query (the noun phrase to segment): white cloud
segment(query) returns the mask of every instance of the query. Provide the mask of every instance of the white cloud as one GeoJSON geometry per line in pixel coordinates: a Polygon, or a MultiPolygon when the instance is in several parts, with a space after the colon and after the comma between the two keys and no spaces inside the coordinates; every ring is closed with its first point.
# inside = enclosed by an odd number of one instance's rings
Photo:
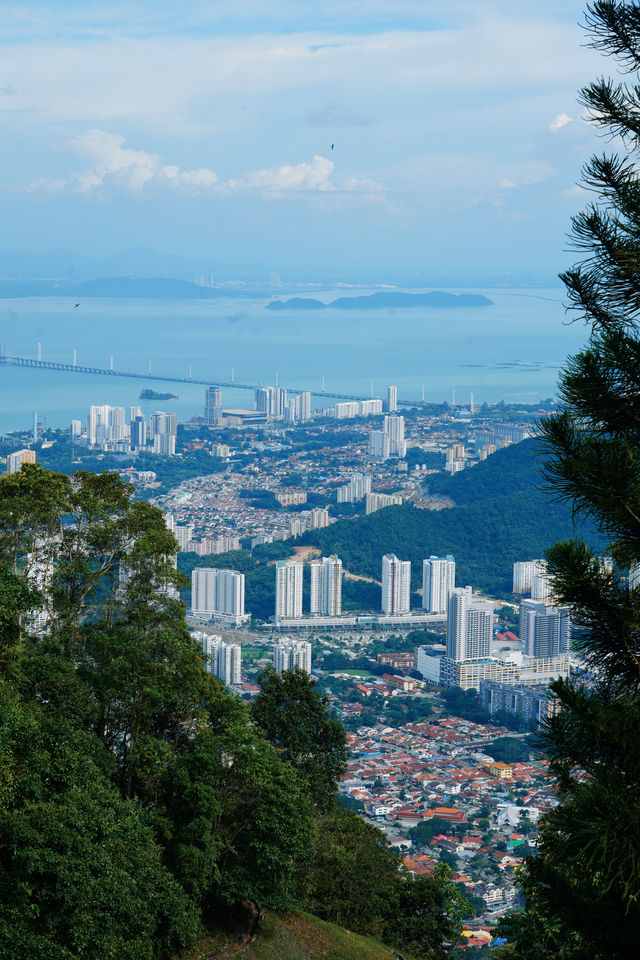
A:
{"type": "Polygon", "coordinates": [[[556,132],[564,127],[572,121],[572,118],[563,112],[558,114],[551,123],[549,127],[550,131],[555,133],[556,132]]]}
{"type": "Polygon", "coordinates": [[[75,137],[69,144],[74,150],[92,161],[92,167],[74,173],[66,179],[56,180],[41,178],[32,181],[26,189],[32,192],[44,190],[53,191],[70,190],[92,196],[104,188],[137,192],[149,187],[174,190],[183,189],[193,192],[212,191],[225,194],[245,192],[259,192],[265,195],[276,196],[291,192],[330,192],[380,194],[384,192],[384,186],[373,179],[348,178],[342,185],[332,182],[335,165],[330,159],[315,154],[312,161],[277,166],[250,171],[240,177],[224,180],[214,170],[205,167],[183,170],[177,165],[163,163],[161,155],[124,147],[125,137],[95,128],[75,137]]]}
{"type": "Polygon", "coordinates": [[[505,178],[500,181],[499,186],[502,189],[510,189],[517,188],[517,184],[511,180],[505,178]]]}
{"type": "Polygon", "coordinates": [[[287,164],[280,166],[258,170],[248,173],[244,178],[229,181],[229,186],[235,190],[250,188],[256,188],[269,193],[278,193],[288,191],[312,190],[317,191],[331,191],[336,189],[335,185],[329,180],[334,169],[334,162],[317,154],[311,163],[304,162],[295,165],[287,164]]]}

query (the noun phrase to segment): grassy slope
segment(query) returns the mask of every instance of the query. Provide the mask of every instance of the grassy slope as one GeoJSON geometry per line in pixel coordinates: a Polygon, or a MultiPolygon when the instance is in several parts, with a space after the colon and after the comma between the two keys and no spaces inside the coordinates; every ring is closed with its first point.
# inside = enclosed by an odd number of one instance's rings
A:
{"type": "MultiPolygon", "coordinates": [[[[249,960],[336,960],[395,960],[396,952],[374,941],[307,914],[297,913],[275,914],[270,911],[264,917],[259,934],[249,946],[235,955],[249,960]]],[[[219,941],[206,940],[202,942],[197,949],[189,954],[184,960],[214,960],[225,946],[219,941]]]]}

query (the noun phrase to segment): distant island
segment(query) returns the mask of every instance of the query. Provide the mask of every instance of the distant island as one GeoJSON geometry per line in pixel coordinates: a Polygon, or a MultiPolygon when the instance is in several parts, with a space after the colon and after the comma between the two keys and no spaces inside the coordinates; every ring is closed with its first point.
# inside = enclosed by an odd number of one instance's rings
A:
{"type": "Polygon", "coordinates": [[[146,400],[166,401],[167,400],[178,399],[178,396],[171,393],[167,393],[157,392],[148,388],[144,388],[139,395],[139,399],[146,400]]]}
{"type": "Polygon", "coordinates": [[[321,309],[362,310],[416,307],[437,308],[480,307],[492,305],[493,301],[483,295],[471,294],[453,294],[445,292],[435,291],[427,293],[379,292],[369,295],[353,297],[342,297],[328,303],[311,298],[302,298],[298,297],[283,301],[275,300],[266,305],[266,309],[275,310],[317,310],[321,309]]]}

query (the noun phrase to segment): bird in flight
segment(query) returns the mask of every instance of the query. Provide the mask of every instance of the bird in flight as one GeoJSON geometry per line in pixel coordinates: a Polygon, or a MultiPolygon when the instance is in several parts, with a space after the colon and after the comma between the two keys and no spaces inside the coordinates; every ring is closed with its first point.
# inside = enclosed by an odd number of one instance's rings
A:
{"type": "Polygon", "coordinates": [[[332,143],[331,145],[331,149],[333,152],[334,148],[334,143],[332,143]]]}
{"type": "Polygon", "coordinates": [[[78,303],[76,303],[74,307],[75,310],[80,304],[78,303]]]}

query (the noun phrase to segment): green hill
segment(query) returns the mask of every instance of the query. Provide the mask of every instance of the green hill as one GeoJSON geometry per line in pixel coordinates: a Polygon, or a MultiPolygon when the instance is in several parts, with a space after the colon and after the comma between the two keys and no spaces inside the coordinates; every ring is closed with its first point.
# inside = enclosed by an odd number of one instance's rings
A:
{"type": "Polygon", "coordinates": [[[513,562],[541,556],[544,550],[558,540],[580,535],[599,546],[600,540],[591,524],[574,525],[570,506],[553,502],[543,487],[539,463],[535,455],[535,441],[526,441],[498,452],[482,463],[454,477],[438,477],[428,483],[431,493],[442,493],[456,502],[454,508],[437,511],[421,510],[408,505],[387,508],[365,517],[337,522],[328,528],[307,533],[298,542],[315,545],[326,555],[333,553],[341,557],[346,568],[355,573],[380,579],[381,556],[389,551],[412,561],[413,588],[420,586],[422,560],[432,554],[440,555],[451,554],[456,558],[458,584],[471,584],[493,594],[507,594],[511,589],[513,562]]]}
{"type": "MultiPolygon", "coordinates": [[[[293,913],[277,914],[269,912],[265,915],[258,934],[254,940],[237,955],[250,960],[312,960],[396,960],[397,952],[370,939],[304,913],[293,913]]],[[[213,940],[205,939],[199,944],[198,948],[187,955],[183,960],[214,960],[218,957],[229,956],[229,945],[235,941],[217,937],[213,940]]],[[[406,960],[411,960],[408,954],[402,953],[406,960]]]]}

